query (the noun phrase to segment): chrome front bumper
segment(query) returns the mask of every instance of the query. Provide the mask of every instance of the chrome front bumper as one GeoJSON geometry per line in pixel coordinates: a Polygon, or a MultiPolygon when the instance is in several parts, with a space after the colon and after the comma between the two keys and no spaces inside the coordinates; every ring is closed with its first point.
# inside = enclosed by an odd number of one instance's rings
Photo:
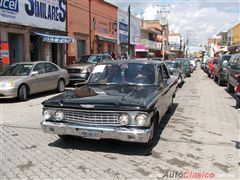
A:
{"type": "Polygon", "coordinates": [[[87,74],[85,73],[82,73],[78,74],[68,74],[70,75],[69,79],[71,80],[69,81],[83,81],[87,80],[87,74]]]}
{"type": "MultiPolygon", "coordinates": [[[[41,124],[42,129],[45,133],[49,133],[61,135],[68,135],[79,136],[85,138],[87,138],[82,136],[81,135],[80,131],[91,131],[98,132],[99,134],[99,139],[112,139],[129,142],[147,143],[149,140],[150,133],[150,129],[149,128],[145,129],[129,128],[117,127],[103,127],[89,126],[85,126],[77,124],[67,123],[59,123],[46,121],[42,121],[41,124]]],[[[97,138],[93,138],[91,139],[95,139],[97,138]]]]}

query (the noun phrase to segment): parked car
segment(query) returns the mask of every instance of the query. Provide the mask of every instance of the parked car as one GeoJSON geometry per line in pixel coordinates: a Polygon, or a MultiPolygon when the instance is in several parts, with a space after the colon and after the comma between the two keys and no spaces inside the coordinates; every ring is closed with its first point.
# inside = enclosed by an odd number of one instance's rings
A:
{"type": "Polygon", "coordinates": [[[170,75],[174,75],[178,76],[179,79],[178,84],[180,85],[184,82],[185,76],[185,75],[182,69],[181,64],[176,61],[164,61],[164,62],[168,67],[170,75]]]}
{"type": "Polygon", "coordinates": [[[209,74],[208,73],[208,66],[210,59],[206,60],[206,61],[204,65],[204,69],[203,69],[205,73],[209,74]]]}
{"type": "Polygon", "coordinates": [[[195,69],[196,71],[197,65],[195,59],[191,59],[193,60],[190,60],[190,64],[192,65],[194,71],[195,69]]]}
{"type": "Polygon", "coordinates": [[[173,106],[173,99],[175,95],[177,87],[177,78],[174,76],[170,76],[164,63],[157,61],[143,61],[132,60],[124,61],[101,63],[95,67],[86,84],[74,90],[68,91],[61,95],[54,97],[43,102],[43,116],[44,120],[41,122],[42,130],[47,133],[58,134],[62,140],[68,140],[73,136],[79,136],[83,138],[100,139],[112,139],[124,141],[143,143],[147,145],[151,145],[155,137],[159,122],[166,112],[171,110],[173,106]]]}
{"type": "Polygon", "coordinates": [[[69,82],[69,76],[66,70],[59,67],[55,64],[50,62],[42,61],[35,62],[26,62],[16,63],[9,66],[4,72],[0,74],[0,98],[13,98],[17,97],[21,101],[25,101],[29,95],[37,93],[56,89],[59,92],[63,92],[66,86],[69,82]]]}
{"type": "Polygon", "coordinates": [[[208,63],[208,72],[207,70],[208,77],[212,78],[213,80],[214,74],[214,67],[219,61],[218,62],[218,57],[215,57],[211,58],[211,59],[208,63]]]}
{"type": "Polygon", "coordinates": [[[188,58],[176,58],[175,61],[179,62],[181,64],[183,71],[186,76],[187,77],[191,77],[191,68],[190,70],[191,66],[190,68],[190,63],[188,58]]]}
{"type": "Polygon", "coordinates": [[[111,61],[113,60],[111,56],[108,54],[95,54],[93,55],[87,55],[80,57],[78,61],[77,61],[73,64],[71,64],[65,67],[67,70],[70,76],[70,83],[81,82],[85,82],[88,78],[92,71],[95,65],[102,62],[111,61]]]}
{"type": "Polygon", "coordinates": [[[231,55],[229,54],[225,54],[227,55],[224,55],[216,61],[219,61],[215,64],[214,69],[214,82],[215,80],[218,84],[219,85],[225,84],[227,82],[227,78],[226,69],[228,63],[231,57],[231,55]]]}
{"type": "Polygon", "coordinates": [[[240,84],[240,53],[238,54],[236,54],[232,55],[227,66],[227,88],[228,92],[232,93],[234,92],[234,88],[240,84]]]}
{"type": "Polygon", "coordinates": [[[204,64],[203,59],[200,64],[201,69],[204,70],[204,64]]]}

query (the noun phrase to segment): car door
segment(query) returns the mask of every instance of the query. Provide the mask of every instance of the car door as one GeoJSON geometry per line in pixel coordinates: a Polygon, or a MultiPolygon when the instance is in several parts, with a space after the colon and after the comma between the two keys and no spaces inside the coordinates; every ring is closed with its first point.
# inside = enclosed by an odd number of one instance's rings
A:
{"type": "Polygon", "coordinates": [[[46,77],[45,82],[43,82],[44,89],[47,90],[52,90],[57,88],[59,78],[60,74],[59,69],[58,67],[51,63],[46,63],[48,62],[44,63],[46,71],[46,77]]]}
{"type": "Polygon", "coordinates": [[[216,61],[218,61],[214,66],[214,75],[218,77],[220,77],[221,64],[222,58],[221,58],[216,61]]]}
{"type": "Polygon", "coordinates": [[[162,67],[159,63],[159,66],[157,68],[157,80],[159,92],[157,102],[157,107],[160,113],[160,119],[164,116],[166,109],[166,102],[165,104],[166,98],[165,93],[164,91],[166,87],[165,83],[164,83],[162,71],[162,67]]]}
{"type": "Polygon", "coordinates": [[[44,91],[43,83],[41,82],[44,82],[45,78],[45,68],[44,63],[39,63],[37,64],[33,67],[32,73],[33,72],[38,72],[38,74],[34,75],[31,76],[29,82],[30,90],[30,94],[36,93],[44,91]]]}
{"type": "Polygon", "coordinates": [[[165,92],[166,94],[166,110],[167,110],[172,101],[172,96],[173,92],[171,92],[171,84],[172,84],[170,76],[168,71],[165,65],[166,64],[162,64],[162,70],[163,76],[163,80],[166,86],[165,92]]]}

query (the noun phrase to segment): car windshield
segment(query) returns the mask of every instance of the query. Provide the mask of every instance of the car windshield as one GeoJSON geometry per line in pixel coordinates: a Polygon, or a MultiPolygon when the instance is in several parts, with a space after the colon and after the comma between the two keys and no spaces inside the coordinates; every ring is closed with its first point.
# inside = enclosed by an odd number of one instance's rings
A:
{"type": "Polygon", "coordinates": [[[190,62],[188,60],[184,60],[184,67],[186,68],[190,66],[190,62]]]}
{"type": "Polygon", "coordinates": [[[101,58],[101,56],[97,55],[89,55],[87,56],[82,56],[82,57],[78,59],[80,60],[75,63],[87,63],[96,64],[100,62],[101,58]]]}
{"type": "Polygon", "coordinates": [[[165,63],[171,68],[178,68],[178,63],[174,62],[166,61],[165,63]]]}
{"type": "Polygon", "coordinates": [[[28,76],[33,66],[33,64],[14,64],[12,65],[5,71],[1,74],[0,75],[3,76],[28,76]]]}
{"type": "Polygon", "coordinates": [[[228,63],[228,60],[223,60],[222,65],[223,63],[223,67],[227,67],[228,63]]]}
{"type": "Polygon", "coordinates": [[[229,61],[231,57],[230,55],[225,55],[227,56],[223,56],[222,59],[222,63],[225,68],[227,66],[229,61]]]}
{"type": "Polygon", "coordinates": [[[130,63],[124,62],[126,63],[97,65],[94,69],[88,83],[91,84],[118,84],[137,85],[139,84],[144,85],[150,85],[155,83],[155,66],[151,64],[135,63],[130,63]]]}

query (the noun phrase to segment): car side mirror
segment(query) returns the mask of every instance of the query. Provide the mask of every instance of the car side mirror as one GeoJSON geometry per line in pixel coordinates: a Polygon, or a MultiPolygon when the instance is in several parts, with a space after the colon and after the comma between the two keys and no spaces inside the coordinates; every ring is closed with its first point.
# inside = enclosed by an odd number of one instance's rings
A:
{"type": "Polygon", "coordinates": [[[39,74],[38,71],[33,71],[31,74],[31,76],[35,76],[39,74]]]}

